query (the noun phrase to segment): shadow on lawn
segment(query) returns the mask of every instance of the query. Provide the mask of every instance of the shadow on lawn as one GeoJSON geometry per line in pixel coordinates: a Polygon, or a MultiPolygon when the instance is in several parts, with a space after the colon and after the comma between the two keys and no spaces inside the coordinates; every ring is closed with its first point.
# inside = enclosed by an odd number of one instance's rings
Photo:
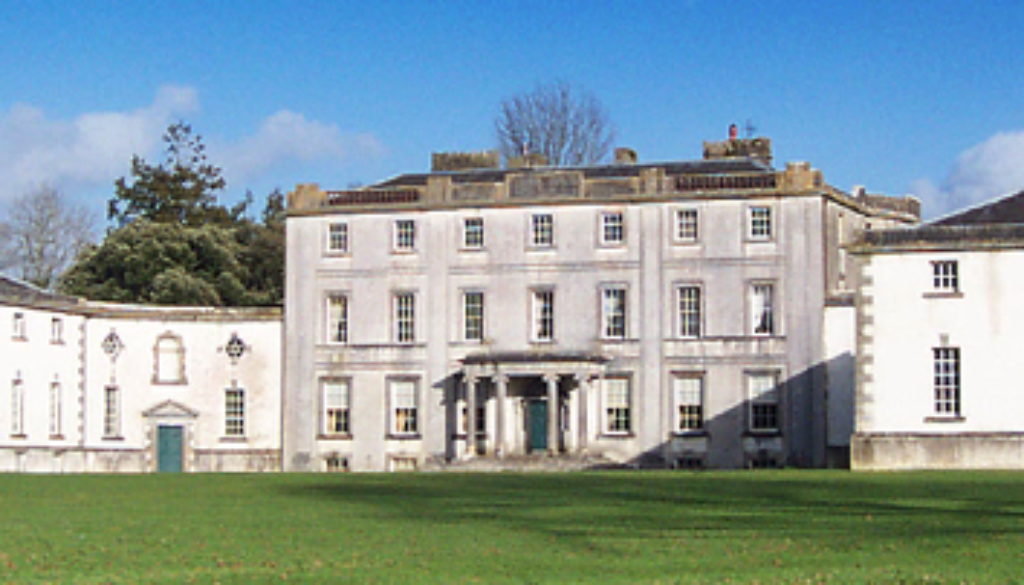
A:
{"type": "Polygon", "coordinates": [[[678,535],[743,530],[812,538],[836,534],[882,538],[919,538],[1024,533],[1024,496],[1019,489],[1021,474],[914,474],[874,476],[788,472],[684,473],[588,473],[537,475],[500,474],[376,475],[312,478],[308,484],[283,486],[288,495],[365,509],[370,514],[432,524],[491,523],[495,526],[542,533],[563,538],[589,538],[598,537],[662,538],[678,535]]]}

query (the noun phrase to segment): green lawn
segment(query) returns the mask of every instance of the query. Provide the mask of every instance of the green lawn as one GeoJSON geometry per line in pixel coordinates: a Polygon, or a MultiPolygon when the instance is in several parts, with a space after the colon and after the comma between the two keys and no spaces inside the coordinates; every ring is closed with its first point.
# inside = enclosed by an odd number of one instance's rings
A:
{"type": "Polygon", "coordinates": [[[723,473],[602,473],[550,474],[288,475],[0,476],[0,582],[227,582],[238,583],[278,581],[403,583],[734,582],[1013,582],[1024,577],[1024,473],[945,473],[853,474],[842,472],[767,471],[723,473]]]}

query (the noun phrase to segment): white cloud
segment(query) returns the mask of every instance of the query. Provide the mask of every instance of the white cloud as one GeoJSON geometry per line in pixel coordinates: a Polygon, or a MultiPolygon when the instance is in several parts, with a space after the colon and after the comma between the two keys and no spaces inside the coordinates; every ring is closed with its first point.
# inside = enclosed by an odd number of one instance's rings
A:
{"type": "Polygon", "coordinates": [[[1024,190],[1024,131],[999,133],[961,153],[948,176],[940,186],[926,180],[918,181],[914,186],[915,194],[935,207],[935,212],[941,214],[957,210],[1003,195],[1024,190]]]}
{"type": "Polygon", "coordinates": [[[223,145],[211,156],[221,163],[229,183],[236,184],[265,175],[277,167],[297,163],[329,163],[341,166],[362,160],[372,160],[381,157],[385,149],[374,135],[366,133],[344,133],[338,126],[308,119],[302,114],[282,109],[264,120],[257,132],[235,143],[223,145]]]}
{"type": "MultiPolygon", "coordinates": [[[[162,137],[168,125],[200,110],[198,92],[192,87],[168,86],[160,89],[150,105],[131,111],[86,112],[71,120],[50,118],[39,108],[25,104],[14,105],[6,112],[0,113],[0,203],[45,184],[70,192],[111,187],[114,180],[128,173],[131,157],[137,154],[153,162],[160,161],[163,148],[162,137]]],[[[265,119],[255,132],[236,142],[223,142],[200,131],[210,148],[210,162],[222,168],[232,190],[244,188],[246,182],[267,178],[282,167],[301,173],[303,168],[320,163],[342,166],[356,162],[378,159],[385,150],[373,134],[344,132],[338,126],[308,119],[300,113],[282,110],[265,119]]]]}
{"type": "Polygon", "coordinates": [[[133,154],[149,154],[159,145],[163,131],[170,122],[181,116],[198,110],[198,100],[195,90],[187,87],[164,87],[159,90],[151,105],[130,112],[99,112],[83,114],[70,121],[48,118],[41,109],[25,104],[16,104],[7,113],[0,113],[0,177],[4,178],[0,199],[10,199],[44,183],[66,189],[109,184],[118,176],[124,173],[133,154]]]}

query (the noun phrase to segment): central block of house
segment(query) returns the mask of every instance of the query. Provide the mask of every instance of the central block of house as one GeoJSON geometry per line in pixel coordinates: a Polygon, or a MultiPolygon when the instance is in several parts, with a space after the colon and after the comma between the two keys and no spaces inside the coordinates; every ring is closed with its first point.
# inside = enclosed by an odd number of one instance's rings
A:
{"type": "Polygon", "coordinates": [[[577,168],[536,167],[536,156],[498,168],[496,156],[434,155],[435,172],[403,175],[360,190],[327,191],[301,184],[289,197],[285,323],[284,469],[294,471],[343,470],[370,471],[424,469],[483,459],[515,463],[540,458],[663,467],[827,466],[845,461],[853,421],[853,272],[842,249],[860,230],[916,222],[919,212],[916,200],[846,193],[826,184],[820,172],[801,162],[773,169],[768,139],[706,144],[702,160],[647,164],[625,156],[616,164],[577,168]]]}

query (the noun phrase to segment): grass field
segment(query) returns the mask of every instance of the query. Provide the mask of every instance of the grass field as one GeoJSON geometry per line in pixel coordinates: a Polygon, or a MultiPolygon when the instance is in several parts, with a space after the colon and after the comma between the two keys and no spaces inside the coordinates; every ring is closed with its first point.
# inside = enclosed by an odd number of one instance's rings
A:
{"type": "Polygon", "coordinates": [[[300,582],[441,583],[912,582],[1012,582],[1024,579],[1024,473],[978,473],[853,474],[841,472],[766,471],[725,473],[656,473],[340,475],[284,475],[0,476],[0,582],[125,583],[150,582],[245,583],[287,580],[300,582]]]}

